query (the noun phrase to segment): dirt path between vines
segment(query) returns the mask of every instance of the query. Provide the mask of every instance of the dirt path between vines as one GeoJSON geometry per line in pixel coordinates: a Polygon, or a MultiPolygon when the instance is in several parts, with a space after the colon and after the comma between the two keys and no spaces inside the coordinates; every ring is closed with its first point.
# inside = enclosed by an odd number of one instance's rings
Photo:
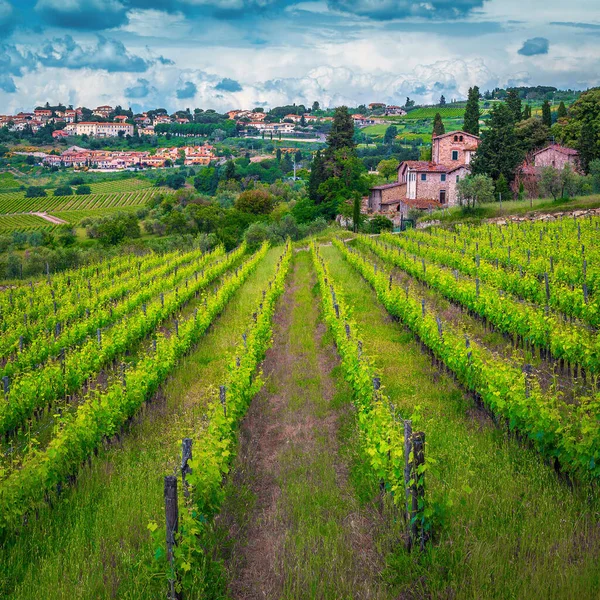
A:
{"type": "Polygon", "coordinates": [[[340,451],[340,429],[349,419],[349,391],[332,372],[339,363],[333,345],[323,343],[324,327],[319,320],[319,299],[313,292],[315,281],[308,252],[301,252],[296,255],[287,288],[275,316],[274,341],[263,366],[266,382],[263,390],[254,401],[242,426],[239,458],[233,481],[236,499],[229,499],[222,516],[234,543],[228,563],[231,580],[229,591],[232,597],[241,599],[288,598],[384,598],[380,576],[383,561],[377,552],[371,533],[377,528],[378,512],[360,507],[350,483],[346,453],[340,451]],[[243,502],[247,496],[254,501],[243,502]]]}

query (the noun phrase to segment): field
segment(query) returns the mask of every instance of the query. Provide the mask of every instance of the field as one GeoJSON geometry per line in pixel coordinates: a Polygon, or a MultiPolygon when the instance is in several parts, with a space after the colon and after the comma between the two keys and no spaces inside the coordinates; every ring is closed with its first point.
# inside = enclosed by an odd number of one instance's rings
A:
{"type": "Polygon", "coordinates": [[[49,230],[53,229],[56,225],[36,215],[31,215],[25,214],[23,215],[0,215],[0,233],[15,231],[23,231],[38,230],[42,229],[49,230]]]}
{"type": "Polygon", "coordinates": [[[355,236],[343,232],[300,246],[200,250],[119,258],[0,291],[0,524],[0,596],[16,600],[40,598],[160,598],[176,587],[184,598],[575,598],[594,598],[600,595],[597,479],[600,475],[600,400],[598,396],[600,303],[599,217],[411,231],[401,235],[355,236]]]}
{"type": "Polygon", "coordinates": [[[159,191],[155,188],[149,188],[135,192],[94,193],[88,195],[52,196],[37,198],[26,198],[23,192],[12,192],[0,194],[0,214],[12,214],[26,212],[48,212],[72,210],[87,210],[121,206],[141,206],[154,194],[159,191]]]}

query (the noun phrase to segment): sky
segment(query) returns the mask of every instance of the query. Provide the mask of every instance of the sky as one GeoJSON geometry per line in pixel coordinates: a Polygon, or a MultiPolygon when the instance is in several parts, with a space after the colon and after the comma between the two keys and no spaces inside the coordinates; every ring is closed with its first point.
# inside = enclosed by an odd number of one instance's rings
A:
{"type": "Polygon", "coordinates": [[[376,102],[404,105],[407,95],[419,103],[437,103],[442,93],[447,100],[465,98],[469,87],[477,84],[482,90],[515,85],[552,85],[560,88],[583,89],[600,85],[600,0],[369,0],[0,0],[0,114],[9,114],[47,103],[94,107],[103,104],[132,107],[135,112],[162,106],[170,112],[187,108],[224,110],[319,102],[325,107],[376,102]]]}

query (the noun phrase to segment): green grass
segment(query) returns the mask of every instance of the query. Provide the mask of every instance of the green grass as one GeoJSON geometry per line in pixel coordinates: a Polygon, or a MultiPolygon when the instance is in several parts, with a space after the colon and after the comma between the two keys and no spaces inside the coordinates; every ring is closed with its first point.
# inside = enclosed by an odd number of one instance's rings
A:
{"type": "MultiPolygon", "coordinates": [[[[277,490],[273,504],[258,503],[250,514],[245,514],[244,507],[235,507],[251,524],[257,522],[258,529],[272,532],[271,541],[277,550],[264,578],[262,570],[238,581],[234,577],[233,586],[247,597],[264,597],[288,599],[390,598],[372,565],[364,560],[365,547],[358,549],[352,539],[353,528],[370,537],[358,500],[345,473],[344,459],[339,453],[340,422],[347,409],[351,393],[340,375],[330,337],[321,338],[318,334],[320,298],[316,287],[309,252],[303,251],[295,255],[296,268],[289,285],[289,295],[283,298],[281,310],[287,313],[274,333],[276,361],[267,383],[264,397],[255,401],[254,411],[266,417],[265,430],[251,431],[269,448],[268,467],[252,472],[250,480],[260,482],[276,480],[277,490]],[[271,578],[274,582],[270,587],[262,587],[262,581],[271,578]]],[[[243,552],[247,541],[241,540],[233,555],[243,552]]],[[[250,534],[250,549],[254,538],[250,534]]],[[[227,503],[235,503],[235,497],[227,503]]]]}
{"type": "Polygon", "coordinates": [[[131,206],[122,206],[110,207],[99,209],[64,211],[52,211],[52,215],[64,220],[71,224],[76,225],[83,219],[90,217],[95,218],[120,212],[134,212],[140,209],[141,206],[133,205],[131,206]]]}
{"type": "Polygon", "coordinates": [[[203,418],[207,399],[222,382],[223,372],[230,354],[239,342],[266,281],[272,272],[282,249],[277,248],[270,251],[267,257],[239,290],[198,346],[177,368],[165,386],[163,400],[156,400],[133,425],[130,432],[124,435],[121,443],[102,451],[89,468],[83,469],[75,487],[67,489],[63,497],[53,508],[41,507],[38,519],[33,518],[19,536],[0,544],[0,597],[13,600],[64,599],[155,599],[165,596],[166,582],[162,575],[154,572],[154,548],[146,526],[152,520],[162,523],[164,519],[163,476],[173,472],[178,460],[181,439],[197,429],[203,418]]]}
{"type": "Polygon", "coordinates": [[[367,284],[348,266],[335,248],[325,246],[321,251],[331,269],[335,282],[343,288],[345,299],[351,304],[366,347],[375,355],[386,390],[403,414],[411,414],[419,406],[420,418],[415,427],[427,433],[426,457],[435,461],[426,476],[426,501],[434,508],[435,538],[422,556],[409,555],[399,548],[390,558],[386,578],[400,589],[399,597],[472,599],[553,598],[596,598],[600,595],[599,544],[596,518],[600,505],[596,492],[588,487],[569,489],[533,450],[527,448],[495,426],[475,408],[451,379],[433,369],[410,333],[390,319],[367,284]]]}

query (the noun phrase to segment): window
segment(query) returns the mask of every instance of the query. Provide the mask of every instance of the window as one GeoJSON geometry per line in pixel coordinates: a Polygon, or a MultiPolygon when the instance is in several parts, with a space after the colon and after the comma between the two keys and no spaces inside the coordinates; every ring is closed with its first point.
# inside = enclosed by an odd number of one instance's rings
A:
{"type": "Polygon", "coordinates": [[[457,150],[453,150],[452,153],[452,160],[454,161],[458,160],[459,152],[457,150]]]}
{"type": "Polygon", "coordinates": [[[456,182],[458,183],[460,181],[460,177],[458,174],[456,177],[456,182]]]}
{"type": "Polygon", "coordinates": [[[421,179],[422,181],[426,181],[427,177],[428,176],[424,173],[422,174],[421,175],[421,179]]]}
{"type": "Polygon", "coordinates": [[[454,137],[454,141],[456,142],[458,141],[458,137],[456,134],[454,137]]]}
{"type": "Polygon", "coordinates": [[[440,204],[442,204],[442,205],[446,203],[446,190],[440,190],[440,204]]]}
{"type": "Polygon", "coordinates": [[[462,142],[463,142],[463,138],[464,139],[462,135],[459,137],[459,141],[462,142]]]}
{"type": "Polygon", "coordinates": [[[446,180],[446,174],[441,174],[441,182],[445,182],[446,180]]]}

